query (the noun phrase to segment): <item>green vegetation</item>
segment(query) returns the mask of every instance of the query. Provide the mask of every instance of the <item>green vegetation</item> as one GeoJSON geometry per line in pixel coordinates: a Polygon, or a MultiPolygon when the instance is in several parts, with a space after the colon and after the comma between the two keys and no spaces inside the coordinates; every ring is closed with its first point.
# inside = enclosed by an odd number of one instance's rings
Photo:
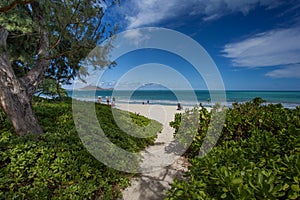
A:
{"type": "Polygon", "coordinates": [[[60,83],[56,80],[52,78],[45,78],[42,83],[39,87],[36,93],[38,96],[42,95],[46,95],[52,98],[59,98],[60,100],[66,97],[68,97],[68,94],[66,90],[62,88],[60,83]]]}
{"type": "MultiPolygon", "coordinates": [[[[167,199],[171,200],[176,199],[299,199],[300,193],[300,108],[292,109],[283,108],[281,104],[273,105],[263,105],[263,100],[259,98],[258,98],[244,104],[233,104],[233,107],[227,110],[225,124],[220,138],[217,144],[208,155],[202,158],[198,156],[200,148],[207,131],[211,116],[203,107],[197,111],[200,116],[199,128],[192,144],[186,154],[189,158],[189,160],[192,165],[186,174],[186,180],[176,180],[169,191],[167,199]]],[[[177,115],[171,125],[177,129],[177,135],[181,117],[177,115]]],[[[217,112],[215,107],[211,112],[217,112]]]]}
{"type": "Polygon", "coordinates": [[[85,0],[49,0],[0,0],[0,58],[1,62],[0,73],[0,89],[0,107],[9,119],[17,134],[22,136],[30,133],[36,136],[44,132],[39,123],[33,111],[31,102],[34,95],[41,92],[45,94],[57,96],[62,99],[65,95],[59,86],[69,84],[77,77],[83,80],[88,74],[87,66],[92,66],[96,69],[111,67],[117,63],[110,61],[108,55],[112,47],[110,41],[105,45],[98,45],[112,36],[117,32],[117,26],[108,21],[104,22],[102,19],[106,11],[113,5],[119,4],[118,0],[97,1],[85,0]],[[92,51],[96,47],[97,56],[90,56],[90,59],[85,59],[92,51]]]}
{"type": "MultiPolygon", "coordinates": [[[[67,100],[62,102],[50,100],[46,100],[36,99],[34,105],[34,109],[45,133],[42,134],[37,138],[31,135],[22,137],[17,136],[5,115],[0,111],[0,199],[115,199],[121,196],[120,189],[127,187],[130,183],[129,178],[135,174],[127,174],[107,167],[96,159],[86,150],[78,136],[72,117],[71,100],[67,100]]],[[[96,104],[97,115],[102,128],[109,139],[117,145],[130,151],[137,152],[143,149],[148,145],[153,144],[155,136],[145,139],[137,138],[128,135],[117,126],[114,120],[110,106],[96,104]]],[[[146,129],[145,134],[151,134],[146,131],[151,131],[153,136],[162,129],[159,123],[134,114],[130,114],[135,124],[142,127],[151,122],[151,128],[146,129]]],[[[128,123],[128,118],[122,118],[124,123],[128,123]]],[[[125,112],[117,111],[122,114],[129,115],[125,112]]]]}

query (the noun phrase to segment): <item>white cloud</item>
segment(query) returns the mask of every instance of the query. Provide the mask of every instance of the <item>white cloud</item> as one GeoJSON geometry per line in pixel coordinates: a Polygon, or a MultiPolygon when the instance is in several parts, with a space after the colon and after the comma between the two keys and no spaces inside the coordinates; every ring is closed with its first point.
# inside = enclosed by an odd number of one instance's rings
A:
{"type": "Polygon", "coordinates": [[[283,68],[274,70],[267,73],[266,76],[268,76],[274,78],[300,78],[300,64],[295,65],[289,66],[283,68]]]}
{"type": "Polygon", "coordinates": [[[213,20],[221,17],[228,14],[238,12],[242,12],[245,16],[251,10],[258,6],[263,6],[269,9],[277,7],[281,4],[279,0],[249,0],[245,1],[239,0],[130,0],[121,2],[121,7],[124,6],[121,10],[122,14],[125,15],[125,19],[127,23],[127,28],[130,29],[139,27],[146,26],[156,25],[166,20],[169,20],[173,18],[178,17],[189,15],[198,15],[203,16],[203,20],[213,20]]]}
{"type": "Polygon", "coordinates": [[[279,29],[257,34],[251,37],[242,41],[225,45],[223,52],[224,57],[230,58],[235,66],[248,67],[259,67],[287,65],[295,64],[300,63],[300,27],[295,27],[297,28],[279,29]]]}
{"type": "Polygon", "coordinates": [[[239,42],[227,44],[223,50],[223,56],[231,59],[234,66],[241,67],[257,68],[258,67],[271,67],[278,66],[282,68],[269,71],[266,76],[274,78],[300,78],[300,27],[291,27],[293,28],[282,29],[278,29],[262,33],[257,34],[239,42]]]}
{"type": "Polygon", "coordinates": [[[139,46],[141,44],[145,41],[151,38],[150,37],[150,36],[141,32],[142,31],[135,29],[131,29],[133,30],[130,30],[126,32],[125,31],[124,37],[129,40],[127,41],[134,42],[132,43],[136,46],[139,46]]]}
{"type": "Polygon", "coordinates": [[[146,25],[150,25],[155,24],[169,18],[176,15],[175,14],[175,13],[170,11],[173,9],[176,9],[176,4],[180,3],[176,0],[172,1],[166,1],[162,3],[162,1],[160,0],[131,0],[129,6],[129,7],[125,14],[126,15],[125,19],[127,20],[128,24],[128,29],[140,27],[146,25]],[[132,12],[132,8],[136,8],[135,12],[132,12]]]}

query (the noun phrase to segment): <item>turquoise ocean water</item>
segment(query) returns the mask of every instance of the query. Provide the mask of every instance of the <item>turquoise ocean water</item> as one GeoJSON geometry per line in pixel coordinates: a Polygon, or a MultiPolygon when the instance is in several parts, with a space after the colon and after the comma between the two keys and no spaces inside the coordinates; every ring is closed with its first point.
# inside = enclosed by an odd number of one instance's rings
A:
{"type": "MultiPolygon", "coordinates": [[[[202,103],[205,106],[210,106],[218,101],[218,98],[214,98],[221,94],[219,91],[211,92],[202,90],[194,91],[180,91],[158,90],[147,90],[125,91],[100,90],[94,91],[76,91],[68,91],[69,96],[73,98],[88,101],[96,101],[98,96],[102,96],[102,101],[105,102],[105,98],[114,96],[116,99],[116,103],[125,103],[140,104],[145,103],[149,100],[150,104],[171,105],[175,105],[179,102],[184,106],[193,106],[196,104],[202,103]],[[213,99],[217,100],[212,102],[212,98],[213,99]]],[[[281,103],[285,107],[290,108],[294,108],[300,105],[300,91],[227,91],[224,93],[226,96],[226,102],[218,102],[225,105],[230,107],[233,102],[237,102],[242,103],[250,100],[256,97],[260,97],[264,99],[269,103],[281,103]]]]}

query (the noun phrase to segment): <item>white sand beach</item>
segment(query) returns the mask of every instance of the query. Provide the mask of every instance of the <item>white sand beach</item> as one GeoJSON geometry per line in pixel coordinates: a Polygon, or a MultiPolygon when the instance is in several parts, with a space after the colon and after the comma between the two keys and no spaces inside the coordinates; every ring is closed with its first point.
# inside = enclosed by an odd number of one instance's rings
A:
{"type": "MultiPolygon", "coordinates": [[[[173,140],[174,129],[169,126],[169,122],[174,120],[175,113],[183,113],[185,110],[177,110],[177,106],[143,104],[117,104],[116,108],[139,114],[158,121],[163,124],[163,129],[161,133],[159,133],[154,145],[147,148],[142,153],[144,159],[141,165],[143,172],[133,181],[131,186],[123,191],[123,196],[124,200],[137,200],[141,199],[148,200],[163,199],[165,196],[165,192],[170,188],[169,184],[172,183],[174,178],[182,178],[183,171],[187,171],[187,167],[188,163],[184,157],[179,156],[167,153],[165,149],[173,140]]],[[[188,109],[186,106],[184,109],[188,109]]]]}
{"type": "Polygon", "coordinates": [[[184,109],[190,109],[193,107],[185,107],[181,111],[177,110],[177,106],[169,105],[146,104],[117,104],[115,107],[119,109],[129,111],[134,113],[138,113],[148,118],[153,119],[163,124],[168,123],[174,119],[175,112],[176,113],[180,113],[184,112],[184,109]]]}

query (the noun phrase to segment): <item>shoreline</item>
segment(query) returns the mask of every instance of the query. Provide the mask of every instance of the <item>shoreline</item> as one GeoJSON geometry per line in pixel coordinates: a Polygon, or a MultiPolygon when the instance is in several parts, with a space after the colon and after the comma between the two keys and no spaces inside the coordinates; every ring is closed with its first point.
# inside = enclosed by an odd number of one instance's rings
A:
{"type": "MultiPolygon", "coordinates": [[[[153,100],[148,104],[147,105],[147,101],[137,100],[125,101],[117,99],[115,103],[117,105],[127,104],[134,105],[145,105],[143,106],[150,105],[170,106],[177,107],[178,102],[174,101],[164,100],[153,100]],[[141,103],[145,102],[144,103],[144,104],[141,103]]],[[[196,105],[199,106],[200,104],[207,109],[209,109],[217,103],[198,102],[196,103],[183,102],[179,102],[183,107],[183,109],[188,108],[192,108],[196,105]]],[[[289,103],[271,102],[266,102],[262,105],[275,104],[273,105],[280,104],[285,108],[290,109],[296,109],[296,107],[300,107],[300,104],[296,103],[289,103]]],[[[78,98],[70,96],[70,98],[77,100],[89,102],[97,102],[97,98],[81,98],[83,97],[78,98]]],[[[240,102],[224,102],[220,104],[223,105],[228,108],[232,108],[232,104],[235,103],[244,104],[250,101],[242,101],[240,102]]],[[[106,104],[105,99],[103,96],[101,104],[106,104]]]]}
{"type": "Polygon", "coordinates": [[[242,103],[248,102],[257,97],[259,97],[266,100],[266,104],[282,104],[286,108],[295,108],[300,106],[300,91],[242,91],[225,91],[226,96],[222,99],[217,98],[213,98],[214,94],[219,95],[213,91],[212,92],[205,90],[195,90],[196,99],[192,98],[191,91],[184,91],[186,90],[178,91],[173,91],[178,93],[177,97],[172,91],[166,90],[151,90],[123,91],[119,91],[115,92],[107,90],[103,90],[99,91],[68,91],[68,95],[73,98],[90,101],[95,101],[96,96],[101,96],[102,98],[115,96],[116,100],[116,103],[142,104],[142,102],[146,103],[149,99],[150,104],[171,105],[175,105],[179,102],[184,106],[192,106],[196,104],[199,105],[200,103],[205,107],[209,107],[215,104],[219,99],[225,107],[231,107],[233,103],[242,103]]]}

